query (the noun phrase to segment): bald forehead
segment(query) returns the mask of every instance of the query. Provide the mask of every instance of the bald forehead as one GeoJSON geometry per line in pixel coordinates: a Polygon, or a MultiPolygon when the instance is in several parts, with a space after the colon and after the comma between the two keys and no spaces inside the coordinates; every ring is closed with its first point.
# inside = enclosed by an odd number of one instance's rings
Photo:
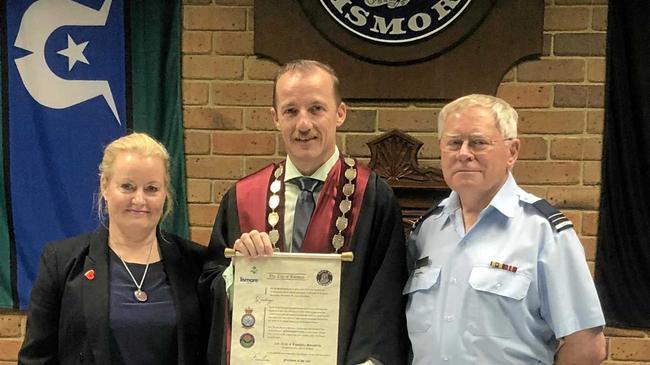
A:
{"type": "Polygon", "coordinates": [[[283,93],[291,90],[294,86],[301,85],[310,85],[322,92],[328,92],[336,102],[336,96],[333,77],[327,72],[317,67],[314,67],[307,70],[291,70],[281,75],[276,82],[274,93],[276,98],[275,102],[276,106],[282,103],[281,97],[283,93]]]}

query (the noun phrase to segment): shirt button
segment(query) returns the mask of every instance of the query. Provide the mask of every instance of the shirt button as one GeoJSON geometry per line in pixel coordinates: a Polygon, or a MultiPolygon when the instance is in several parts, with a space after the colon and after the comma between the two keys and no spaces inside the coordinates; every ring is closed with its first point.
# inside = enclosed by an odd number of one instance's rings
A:
{"type": "Polygon", "coordinates": [[[499,288],[503,285],[500,283],[499,283],[495,284],[496,289],[497,288],[499,288]]]}
{"type": "Polygon", "coordinates": [[[449,361],[449,358],[447,357],[443,357],[442,360],[445,361],[449,361]]]}
{"type": "Polygon", "coordinates": [[[455,284],[457,281],[458,280],[454,277],[452,277],[451,279],[450,277],[450,282],[451,284],[455,284]]]}
{"type": "Polygon", "coordinates": [[[454,320],[454,316],[452,315],[447,315],[444,317],[445,321],[450,322],[452,322],[454,320]]]}

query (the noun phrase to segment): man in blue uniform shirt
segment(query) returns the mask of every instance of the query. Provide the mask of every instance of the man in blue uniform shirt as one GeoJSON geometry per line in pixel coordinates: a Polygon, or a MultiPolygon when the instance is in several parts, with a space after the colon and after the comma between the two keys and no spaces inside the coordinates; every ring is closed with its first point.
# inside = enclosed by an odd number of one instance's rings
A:
{"type": "Polygon", "coordinates": [[[582,364],[600,364],[605,357],[604,318],[582,247],[570,221],[545,201],[526,192],[517,185],[510,171],[518,157],[520,142],[517,138],[517,112],[500,98],[484,95],[470,95],[458,99],[445,106],[439,114],[438,126],[443,176],[453,193],[421,218],[414,227],[409,242],[409,253],[413,259],[410,276],[404,290],[408,297],[407,313],[408,329],[413,348],[413,364],[582,364]]]}

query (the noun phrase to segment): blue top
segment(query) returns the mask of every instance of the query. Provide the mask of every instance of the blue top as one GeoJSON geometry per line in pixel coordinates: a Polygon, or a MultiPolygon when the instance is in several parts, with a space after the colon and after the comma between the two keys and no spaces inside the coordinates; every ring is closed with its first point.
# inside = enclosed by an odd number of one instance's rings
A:
{"type": "MultiPolygon", "coordinates": [[[[110,324],[112,365],[135,364],[170,364],[176,364],[178,351],[176,315],[171,288],[162,261],[150,264],[142,288],[148,295],[148,301],[139,303],[134,296],[134,292],[137,288],[117,255],[110,249],[110,324]]],[[[145,265],[127,263],[135,279],[139,282],[144,272],[145,265]]]]}
{"type": "Polygon", "coordinates": [[[412,235],[408,242],[417,262],[404,288],[404,293],[408,294],[407,317],[408,329],[414,352],[414,364],[499,364],[552,364],[558,339],[580,330],[603,326],[605,321],[580,241],[572,228],[556,229],[532,204],[540,199],[518,187],[513,177],[509,175],[508,179],[487,207],[481,212],[475,225],[466,234],[457,193],[452,192],[412,235]]]}

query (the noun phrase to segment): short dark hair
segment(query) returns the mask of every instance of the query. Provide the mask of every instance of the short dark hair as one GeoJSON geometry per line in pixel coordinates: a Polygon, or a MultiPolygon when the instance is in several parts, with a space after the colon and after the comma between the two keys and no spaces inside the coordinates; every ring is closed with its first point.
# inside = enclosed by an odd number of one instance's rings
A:
{"type": "Polygon", "coordinates": [[[342,101],[340,90],[340,83],[335,71],[330,65],[315,60],[303,59],[299,59],[288,62],[278,69],[274,79],[273,90],[273,108],[276,108],[276,90],[278,79],[283,75],[289,72],[304,72],[313,71],[316,67],[328,73],[331,77],[333,84],[334,97],[337,105],[339,105],[342,101]]]}

